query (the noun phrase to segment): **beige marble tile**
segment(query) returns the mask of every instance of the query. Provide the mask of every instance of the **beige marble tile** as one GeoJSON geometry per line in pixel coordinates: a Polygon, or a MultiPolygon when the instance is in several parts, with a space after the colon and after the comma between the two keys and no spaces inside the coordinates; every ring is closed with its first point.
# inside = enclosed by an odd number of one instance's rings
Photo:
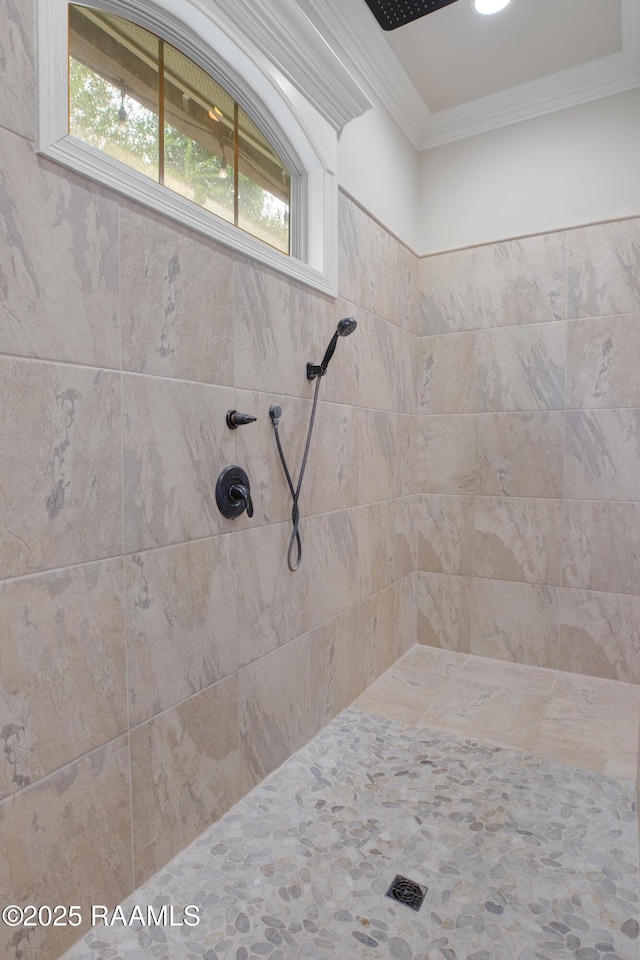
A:
{"type": "Polygon", "coordinates": [[[560,585],[561,580],[562,525],[563,506],[561,501],[511,498],[477,497],[475,503],[474,576],[485,578],[560,585]]]}
{"type": "Polygon", "coordinates": [[[360,567],[360,526],[357,510],[341,510],[304,519],[301,526],[303,531],[306,569],[309,579],[309,628],[318,624],[338,614],[363,598],[363,572],[360,567]]]}
{"type": "Polygon", "coordinates": [[[511,689],[456,678],[449,683],[444,694],[426,712],[423,718],[424,723],[460,736],[489,740],[502,746],[530,750],[548,702],[548,696],[530,691],[511,689]]]}
{"type": "Polygon", "coordinates": [[[142,883],[199,835],[208,825],[216,820],[240,798],[237,680],[233,677],[224,680],[131,732],[133,842],[136,884],[142,883]]]}
{"type": "Polygon", "coordinates": [[[565,589],[563,595],[560,634],[560,652],[559,665],[561,670],[632,683],[640,683],[640,669],[638,625],[640,621],[640,598],[629,596],[565,589]]]}
{"type": "Polygon", "coordinates": [[[564,506],[563,583],[567,586],[614,593],[640,594],[640,504],[617,502],[593,501],[566,501],[564,506]]]}
{"type": "Polygon", "coordinates": [[[370,699],[378,702],[382,701],[402,707],[421,717],[435,702],[440,695],[444,693],[450,681],[447,677],[418,669],[399,666],[393,667],[368,688],[364,699],[370,699]]]}
{"type": "Polygon", "coordinates": [[[2,493],[0,497],[4,519],[0,533],[0,579],[112,556],[122,553],[120,414],[120,380],[118,375],[78,367],[0,358],[0,449],[14,454],[3,462],[2,493]]]}
{"type": "Polygon", "coordinates": [[[590,411],[566,411],[566,452],[564,494],[567,498],[638,501],[640,493],[640,410],[594,410],[590,411]]]}
{"type": "Polygon", "coordinates": [[[635,219],[596,225],[568,231],[568,319],[595,317],[638,312],[640,308],[640,220],[635,219]]]}
{"type": "Polygon", "coordinates": [[[418,411],[418,371],[419,367],[418,346],[419,340],[415,335],[399,329],[397,335],[396,353],[398,366],[393,375],[395,390],[395,409],[403,413],[415,416],[418,411]]]}
{"type": "Polygon", "coordinates": [[[123,561],[116,560],[0,583],[0,740],[3,746],[0,768],[0,798],[23,788],[126,731],[127,727],[123,561]]]}
{"type": "Polygon", "coordinates": [[[475,655],[554,669],[558,668],[558,646],[561,594],[560,588],[494,580],[475,579],[473,583],[473,616],[471,634],[471,652],[475,655]]]}
{"type": "Polygon", "coordinates": [[[124,370],[219,384],[233,384],[233,259],[223,248],[153,214],[125,204],[121,212],[121,265],[122,361],[124,370]]]}
{"type": "Polygon", "coordinates": [[[370,504],[362,507],[357,511],[360,550],[359,557],[363,583],[362,594],[367,596],[384,589],[392,583],[412,574],[415,568],[415,498],[410,497],[370,504]]]}
{"type": "MultiPolygon", "coordinates": [[[[119,368],[119,243],[117,203],[98,188],[34,156],[32,144],[0,129],[0,262],[3,266],[0,287],[0,351],[9,354],[119,368]]],[[[11,2],[9,14],[18,6],[11,2]]],[[[0,28],[4,13],[0,11],[0,28]]]]}
{"type": "Polygon", "coordinates": [[[409,381],[409,386],[403,390],[402,395],[406,400],[406,394],[414,386],[411,375],[412,370],[399,365],[401,359],[406,359],[402,354],[403,343],[408,334],[390,322],[372,314],[359,311],[357,330],[345,340],[344,345],[339,343],[337,348],[344,348],[340,351],[351,356],[358,371],[358,405],[378,410],[397,411],[401,409],[399,384],[406,377],[409,381]]]}
{"type": "Polygon", "coordinates": [[[307,742],[311,735],[314,711],[311,700],[310,667],[310,636],[306,635],[282,647],[241,670],[238,675],[238,698],[241,750],[241,789],[243,795],[307,742]]]}
{"type": "Polygon", "coordinates": [[[270,392],[277,388],[284,396],[311,397],[315,384],[306,380],[306,362],[320,363],[323,353],[340,317],[335,317],[333,300],[277,273],[252,261],[237,259],[234,266],[235,313],[234,328],[234,382],[236,387],[270,392]]]}
{"type": "Polygon", "coordinates": [[[417,573],[414,573],[393,584],[394,600],[394,612],[396,627],[395,637],[398,656],[402,656],[416,644],[417,638],[417,573]]]}
{"type": "Polygon", "coordinates": [[[352,421],[354,432],[352,440],[359,453],[359,503],[366,503],[389,499],[406,494],[400,473],[401,469],[409,471],[411,451],[405,431],[400,433],[404,418],[399,418],[396,414],[367,409],[355,409],[352,421]],[[404,447],[400,446],[402,439],[406,441],[404,447]]]}
{"type": "Polygon", "coordinates": [[[407,638],[403,632],[406,628],[403,619],[402,605],[405,599],[399,585],[395,584],[367,598],[358,605],[358,651],[357,655],[365,670],[365,686],[375,681],[403,655],[408,645],[413,644],[415,637],[407,638]]]}
{"type": "MultiPolygon", "coordinates": [[[[91,904],[105,904],[111,909],[132,890],[131,830],[128,740],[125,736],[100,748],[0,804],[0,887],[5,903],[21,905],[80,905],[82,917],[90,917],[91,904]]],[[[90,931],[89,922],[79,927],[38,927],[18,931],[0,925],[0,954],[8,960],[55,960],[79,937],[90,931]]]]}
{"type": "Polygon", "coordinates": [[[418,342],[419,350],[419,413],[426,415],[431,414],[467,414],[476,412],[476,333],[472,332],[442,335],[421,338],[418,342]]]}
{"type": "Polygon", "coordinates": [[[564,414],[559,412],[517,413],[487,414],[478,416],[477,431],[477,460],[476,493],[485,496],[527,497],[556,499],[562,496],[564,444],[564,414]]]}
{"type": "Polygon", "coordinates": [[[539,323],[478,331],[477,337],[477,411],[484,412],[549,410],[564,409],[567,339],[566,325],[562,323],[539,323]]]}
{"type": "Polygon", "coordinates": [[[483,246],[478,249],[478,301],[481,325],[487,327],[566,319],[566,233],[560,232],[483,246]]]}
{"type": "Polygon", "coordinates": [[[15,0],[5,0],[0,9],[0,61],[2,68],[0,75],[0,126],[12,131],[29,139],[35,139],[35,30],[33,5],[15,0]]]}
{"type": "Polygon", "coordinates": [[[475,248],[427,257],[420,260],[420,314],[419,333],[424,336],[472,330],[478,327],[477,282],[477,261],[478,253],[475,248]]]}
{"type": "Polygon", "coordinates": [[[223,519],[215,500],[216,477],[223,468],[236,462],[234,431],[230,431],[225,423],[226,412],[234,406],[234,391],[226,388],[125,374],[123,381],[125,471],[124,472],[125,548],[127,552],[205,537],[235,529],[247,521],[246,516],[236,521],[223,519]]]}
{"type": "Polygon", "coordinates": [[[397,263],[400,244],[355,203],[340,192],[338,205],[339,223],[339,295],[384,319],[394,319],[397,308],[397,263]]]}
{"type": "MultiPolygon", "coordinates": [[[[361,457],[356,431],[359,411],[350,406],[319,402],[317,407],[309,454],[301,491],[301,507],[309,515],[357,505],[359,501],[360,479],[359,473],[361,457]]],[[[297,463],[294,483],[298,479],[301,459],[297,463]]],[[[306,428],[298,439],[306,438],[306,428]]]]}
{"type": "Polygon", "coordinates": [[[470,653],[471,633],[471,588],[472,582],[471,578],[427,573],[420,573],[417,583],[417,642],[432,647],[465,653],[470,653]]]}
{"type": "Polygon", "coordinates": [[[555,692],[558,675],[558,670],[533,667],[533,666],[480,657],[472,655],[462,667],[457,676],[458,679],[468,681],[494,685],[511,690],[527,691],[547,696],[555,692]]]}
{"type": "Polygon", "coordinates": [[[417,526],[418,568],[422,571],[471,576],[473,573],[474,497],[432,495],[418,497],[417,526]]]}
{"type": "Polygon", "coordinates": [[[409,496],[418,492],[417,459],[418,437],[417,420],[415,416],[400,415],[396,418],[395,479],[395,489],[394,496],[409,496]]]}
{"type": "Polygon", "coordinates": [[[419,644],[408,651],[395,666],[410,670],[414,668],[432,674],[442,675],[449,680],[458,675],[469,659],[468,654],[444,649],[439,649],[419,644]]]}
{"type": "Polygon", "coordinates": [[[380,698],[373,693],[367,691],[354,702],[353,707],[364,712],[388,719],[409,726],[417,725],[421,718],[421,712],[409,709],[404,703],[380,698]]]}
{"type": "Polygon", "coordinates": [[[569,700],[576,700],[586,708],[593,707],[593,717],[604,715],[613,708],[640,720],[640,685],[571,673],[559,671],[553,691],[554,699],[569,700]]]}
{"type": "Polygon", "coordinates": [[[640,407],[640,379],[637,374],[640,351],[640,313],[627,316],[577,320],[568,324],[567,391],[567,407],[572,408],[601,408],[640,407]]]}
{"type": "Polygon", "coordinates": [[[638,740],[638,711],[631,713],[614,697],[606,705],[586,704],[577,699],[552,696],[534,744],[533,754],[556,762],[565,763],[602,774],[625,779],[636,779],[638,740]]]}
{"type": "Polygon", "coordinates": [[[240,531],[233,539],[236,553],[236,590],[238,606],[238,653],[240,666],[250,663],[297,637],[328,617],[324,616],[314,622],[309,613],[309,582],[314,573],[316,560],[313,541],[308,529],[309,520],[303,518],[300,525],[303,553],[300,568],[294,573],[287,567],[287,552],[292,528],[291,524],[277,524],[240,531]]]}
{"type": "Polygon", "coordinates": [[[368,680],[368,671],[364,655],[369,648],[368,638],[359,633],[359,605],[355,605],[343,613],[309,632],[312,723],[314,733],[318,731],[355,700],[366,687],[368,680]]]}
{"type": "Polygon", "coordinates": [[[425,494],[433,493],[455,495],[474,494],[476,479],[476,418],[472,416],[446,416],[419,417],[418,424],[419,435],[417,456],[419,492],[425,494]]]}
{"type": "Polygon", "coordinates": [[[128,674],[130,725],[137,725],[236,671],[238,667],[236,541],[231,536],[221,536],[209,540],[151,551],[129,557],[126,561],[127,592],[128,674]]]}
{"type": "Polygon", "coordinates": [[[397,301],[395,322],[403,328],[416,335],[418,334],[419,296],[419,261],[416,255],[402,244],[398,244],[397,257],[397,301]]]}

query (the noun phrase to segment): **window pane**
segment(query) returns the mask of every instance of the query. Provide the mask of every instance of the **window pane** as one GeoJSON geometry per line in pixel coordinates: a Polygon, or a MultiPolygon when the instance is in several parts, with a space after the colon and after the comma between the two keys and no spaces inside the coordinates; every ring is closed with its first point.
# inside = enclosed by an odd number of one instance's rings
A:
{"type": "Polygon", "coordinates": [[[172,46],[164,43],[164,183],[168,187],[230,222],[234,222],[234,179],[233,175],[234,103],[228,94],[203,70],[172,46]]]}
{"type": "Polygon", "coordinates": [[[238,107],[238,166],[239,170],[238,185],[238,225],[252,234],[284,252],[289,253],[290,176],[283,163],[260,131],[242,109],[238,107]]]}
{"type": "Polygon", "coordinates": [[[147,31],[124,19],[91,9],[71,5],[69,9],[69,133],[158,181],[159,170],[158,39],[147,31]]]}

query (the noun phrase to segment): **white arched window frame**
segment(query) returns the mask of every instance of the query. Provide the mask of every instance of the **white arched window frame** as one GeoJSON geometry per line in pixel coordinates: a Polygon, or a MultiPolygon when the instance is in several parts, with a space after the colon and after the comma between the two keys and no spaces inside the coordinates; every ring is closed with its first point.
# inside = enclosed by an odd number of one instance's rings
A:
{"type": "Polygon", "coordinates": [[[68,134],[68,0],[38,0],[38,152],[43,155],[288,276],[335,296],[337,289],[337,137],[342,125],[369,108],[371,104],[292,0],[233,0],[233,4],[219,5],[216,0],[93,0],[85,5],[132,20],[172,44],[219,82],[262,130],[291,172],[291,256],[283,253],[80,140],[68,134]]]}

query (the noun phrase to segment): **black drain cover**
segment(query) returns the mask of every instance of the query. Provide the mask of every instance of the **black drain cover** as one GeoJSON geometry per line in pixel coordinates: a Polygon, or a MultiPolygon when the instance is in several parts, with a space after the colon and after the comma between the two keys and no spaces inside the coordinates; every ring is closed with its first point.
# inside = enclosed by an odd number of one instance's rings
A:
{"type": "Polygon", "coordinates": [[[427,892],[428,888],[400,875],[396,876],[385,895],[390,898],[405,905],[415,911],[419,911],[427,892]]]}
{"type": "Polygon", "coordinates": [[[366,0],[369,7],[383,29],[387,31],[393,30],[456,1],[454,0],[366,0]]]}

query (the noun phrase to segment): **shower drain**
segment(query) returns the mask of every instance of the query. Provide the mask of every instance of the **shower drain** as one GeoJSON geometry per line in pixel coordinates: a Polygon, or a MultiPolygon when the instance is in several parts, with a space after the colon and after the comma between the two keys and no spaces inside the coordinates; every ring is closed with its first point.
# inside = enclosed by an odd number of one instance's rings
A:
{"type": "Polygon", "coordinates": [[[397,874],[385,895],[386,896],[405,905],[415,911],[419,911],[427,892],[428,888],[421,885],[414,881],[397,874]]]}

